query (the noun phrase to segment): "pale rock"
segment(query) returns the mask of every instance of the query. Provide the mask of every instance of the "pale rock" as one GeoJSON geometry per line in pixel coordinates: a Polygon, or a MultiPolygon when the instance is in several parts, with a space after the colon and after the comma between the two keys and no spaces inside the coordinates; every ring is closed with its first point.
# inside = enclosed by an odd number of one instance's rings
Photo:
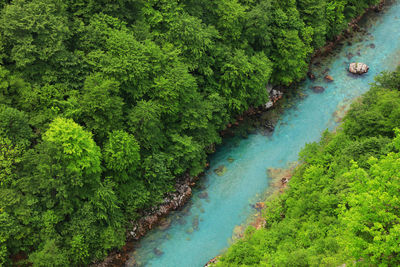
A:
{"type": "Polygon", "coordinates": [[[369,68],[369,66],[363,63],[351,63],[349,66],[349,72],[350,72],[354,74],[360,74],[360,75],[368,72],[369,68]]]}

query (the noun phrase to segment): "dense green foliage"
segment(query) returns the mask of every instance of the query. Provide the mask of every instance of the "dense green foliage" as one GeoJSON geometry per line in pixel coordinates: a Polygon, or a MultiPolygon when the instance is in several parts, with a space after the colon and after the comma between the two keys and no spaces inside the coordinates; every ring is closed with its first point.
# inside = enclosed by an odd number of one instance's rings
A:
{"type": "MultiPolygon", "coordinates": [[[[209,145],[220,142],[219,131],[238,114],[253,106],[264,104],[268,100],[267,83],[286,85],[301,80],[305,75],[309,58],[314,50],[333,38],[347,27],[347,22],[377,0],[121,0],[117,1],[95,0],[0,0],[0,264],[9,265],[11,255],[28,255],[27,262],[37,266],[84,265],[103,258],[111,248],[120,247],[124,241],[124,230],[129,220],[137,219],[141,211],[159,203],[167,192],[173,189],[175,178],[187,172],[195,176],[203,170],[209,145]]],[[[386,140],[376,139],[378,145],[386,140]]]]}
{"type": "Polygon", "coordinates": [[[289,184],[289,189],[269,202],[265,211],[266,227],[259,230],[249,229],[244,239],[234,244],[222,258],[218,266],[340,266],[344,263],[351,265],[355,263],[365,266],[399,266],[400,262],[400,192],[400,111],[400,67],[396,72],[384,74],[377,78],[377,82],[361,100],[354,103],[346,116],[342,128],[335,133],[325,132],[320,143],[308,144],[301,153],[301,158],[304,163],[297,169],[289,184]]]}

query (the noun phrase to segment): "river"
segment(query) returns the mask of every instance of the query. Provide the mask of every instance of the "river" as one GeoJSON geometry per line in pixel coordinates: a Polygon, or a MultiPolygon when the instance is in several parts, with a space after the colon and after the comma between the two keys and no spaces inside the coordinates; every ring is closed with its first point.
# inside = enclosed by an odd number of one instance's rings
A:
{"type": "Polygon", "coordinates": [[[307,97],[296,100],[291,107],[285,110],[278,123],[272,136],[268,137],[260,134],[249,135],[246,139],[234,138],[224,142],[210,158],[210,168],[201,181],[201,185],[197,187],[191,200],[182,210],[172,213],[168,218],[172,224],[167,230],[156,229],[148,233],[140,242],[128,261],[126,266],[134,266],[134,260],[138,266],[171,267],[201,267],[210,259],[221,253],[229,246],[234,229],[248,219],[255,211],[251,205],[259,201],[267,189],[271,180],[266,171],[269,168],[285,168],[292,162],[297,160],[299,152],[306,143],[318,141],[323,131],[327,129],[334,129],[339,121],[335,116],[346,108],[352,100],[366,92],[375,75],[384,70],[393,70],[400,62],[400,0],[396,2],[379,14],[371,14],[361,23],[368,33],[356,35],[330,56],[319,60],[320,64],[312,68],[317,77],[315,81],[307,80],[300,85],[299,91],[307,97]],[[364,62],[370,66],[369,73],[358,78],[350,76],[346,70],[350,62],[364,62]],[[312,86],[324,86],[326,91],[316,94],[310,88],[312,86]],[[334,78],[334,82],[329,83],[325,81],[323,72],[329,69],[327,73],[334,78]],[[224,165],[227,171],[221,175],[217,175],[213,170],[224,165]],[[354,55],[353,59],[348,59],[350,53],[354,55]]]}

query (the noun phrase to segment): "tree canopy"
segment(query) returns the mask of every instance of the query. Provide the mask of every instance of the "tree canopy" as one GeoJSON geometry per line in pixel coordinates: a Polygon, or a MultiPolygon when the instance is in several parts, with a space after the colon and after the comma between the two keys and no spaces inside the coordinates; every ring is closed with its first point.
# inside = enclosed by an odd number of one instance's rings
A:
{"type": "MultiPolygon", "coordinates": [[[[250,108],[265,104],[268,100],[267,84],[287,85],[304,79],[311,54],[345,29],[348,21],[362,13],[365,8],[379,0],[148,0],[95,1],[91,0],[2,0],[0,4],[0,259],[0,265],[10,265],[12,255],[25,255],[26,263],[41,266],[80,266],[101,259],[112,249],[121,247],[124,241],[124,230],[130,220],[138,219],[142,211],[157,205],[173,188],[176,178],[186,173],[197,175],[204,170],[208,147],[221,142],[220,132],[240,114],[250,108]]],[[[390,121],[373,124],[365,114],[363,121],[389,137],[394,135],[391,129],[381,127],[399,120],[393,113],[390,121]]],[[[387,97],[382,99],[389,108],[397,106],[387,97]]],[[[370,145],[380,145],[384,140],[378,139],[370,145]]],[[[386,114],[376,113],[375,117],[380,118],[386,114]]],[[[360,133],[355,125],[352,131],[360,133]]]]}

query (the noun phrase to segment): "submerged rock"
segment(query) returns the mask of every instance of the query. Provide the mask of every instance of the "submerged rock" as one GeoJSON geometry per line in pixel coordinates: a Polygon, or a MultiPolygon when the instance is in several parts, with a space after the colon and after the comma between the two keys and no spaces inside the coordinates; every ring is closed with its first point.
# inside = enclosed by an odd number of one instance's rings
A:
{"type": "Polygon", "coordinates": [[[227,168],[223,165],[220,166],[215,169],[214,170],[215,173],[219,176],[221,176],[225,174],[227,170],[227,168]]]}
{"type": "Polygon", "coordinates": [[[325,88],[321,86],[314,86],[310,88],[312,89],[314,93],[321,93],[325,91],[325,88]]]}
{"type": "Polygon", "coordinates": [[[350,63],[348,71],[354,74],[360,74],[360,75],[368,72],[369,68],[369,66],[363,63],[350,63]]]}
{"type": "Polygon", "coordinates": [[[198,230],[199,226],[199,216],[195,216],[192,221],[192,227],[194,230],[198,230]]]}
{"type": "Polygon", "coordinates": [[[327,82],[333,82],[334,80],[332,76],[328,75],[327,75],[324,77],[327,82]]]}
{"type": "Polygon", "coordinates": [[[265,120],[264,127],[268,132],[272,133],[275,129],[275,127],[272,122],[271,122],[267,120],[266,122],[265,120]]]}
{"type": "Polygon", "coordinates": [[[349,59],[349,60],[353,58],[354,56],[351,52],[346,54],[347,59],[349,59]]]}
{"type": "Polygon", "coordinates": [[[208,194],[205,190],[204,192],[199,193],[198,197],[202,199],[204,199],[208,198],[208,194]]]}
{"type": "Polygon", "coordinates": [[[182,217],[178,219],[178,223],[181,225],[183,225],[187,224],[187,222],[185,218],[182,217]]]}
{"type": "Polygon", "coordinates": [[[161,219],[159,223],[159,229],[164,231],[165,230],[169,228],[171,224],[171,219],[169,218],[163,218],[165,219],[161,219]]]}
{"type": "Polygon", "coordinates": [[[160,249],[156,248],[155,249],[154,247],[153,252],[156,256],[161,256],[163,253],[160,249]]]}
{"type": "Polygon", "coordinates": [[[326,74],[330,71],[330,68],[327,68],[321,73],[326,74]]]}
{"type": "Polygon", "coordinates": [[[316,78],[314,74],[310,71],[307,73],[308,78],[311,80],[315,80],[316,78]]]}

